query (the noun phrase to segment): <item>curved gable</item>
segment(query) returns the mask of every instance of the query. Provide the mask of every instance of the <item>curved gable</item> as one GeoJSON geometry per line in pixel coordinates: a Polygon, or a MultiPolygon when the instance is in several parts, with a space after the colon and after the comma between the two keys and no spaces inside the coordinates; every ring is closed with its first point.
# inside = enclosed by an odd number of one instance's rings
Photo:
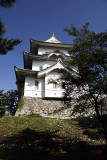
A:
{"type": "Polygon", "coordinates": [[[64,70],[70,73],[72,73],[67,69],[66,69],[65,65],[63,63],[60,59],[58,59],[57,63],[50,67],[46,68],[46,69],[39,72],[38,73],[38,77],[40,77],[44,76],[44,75],[49,73],[55,70],[64,70]]]}

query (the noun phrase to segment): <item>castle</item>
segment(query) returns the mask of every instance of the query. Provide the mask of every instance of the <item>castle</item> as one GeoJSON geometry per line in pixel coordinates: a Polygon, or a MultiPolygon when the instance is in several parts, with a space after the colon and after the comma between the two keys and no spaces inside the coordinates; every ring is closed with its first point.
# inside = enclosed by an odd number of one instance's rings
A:
{"type": "Polygon", "coordinates": [[[59,117],[62,116],[69,117],[71,114],[71,108],[68,108],[64,107],[64,101],[62,100],[64,96],[64,92],[65,86],[64,81],[60,81],[60,85],[58,85],[54,83],[49,83],[49,81],[53,79],[53,80],[60,79],[60,78],[64,72],[71,72],[67,69],[66,65],[68,64],[70,58],[69,51],[74,46],[71,44],[64,44],[59,40],[55,37],[54,32],[51,37],[43,42],[30,39],[30,52],[25,52],[23,53],[24,63],[24,69],[15,66],[16,82],[20,94],[24,96],[24,106],[21,111],[17,111],[15,115],[24,114],[37,113],[43,116],[59,117]]]}

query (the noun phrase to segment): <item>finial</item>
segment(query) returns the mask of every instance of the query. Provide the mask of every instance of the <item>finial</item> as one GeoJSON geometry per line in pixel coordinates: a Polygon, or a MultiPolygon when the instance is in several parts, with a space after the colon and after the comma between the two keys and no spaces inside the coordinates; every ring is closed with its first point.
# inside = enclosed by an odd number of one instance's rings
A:
{"type": "Polygon", "coordinates": [[[52,36],[55,36],[53,31],[52,36]]]}

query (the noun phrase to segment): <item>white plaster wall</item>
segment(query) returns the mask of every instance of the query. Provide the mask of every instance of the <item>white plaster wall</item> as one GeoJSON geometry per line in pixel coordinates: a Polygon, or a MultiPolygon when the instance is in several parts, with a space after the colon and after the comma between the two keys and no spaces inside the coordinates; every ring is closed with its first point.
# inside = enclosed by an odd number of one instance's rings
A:
{"type": "Polygon", "coordinates": [[[60,49],[56,47],[57,48],[52,49],[48,48],[38,48],[38,55],[42,55],[46,53],[47,52],[53,52],[57,50],[59,50],[59,51],[64,53],[65,55],[69,56],[69,54],[67,50],[65,49],[60,49]]]}
{"type": "Polygon", "coordinates": [[[60,72],[60,74],[56,72],[52,72],[48,74],[47,74],[45,78],[45,97],[52,97],[59,98],[63,97],[64,93],[63,95],[64,91],[64,88],[63,90],[60,82],[59,86],[58,84],[56,88],[53,88],[53,83],[49,83],[49,80],[52,79],[54,80],[59,79],[62,74],[60,72]]]}
{"type": "Polygon", "coordinates": [[[32,63],[32,70],[39,71],[40,71],[40,66],[44,67],[43,68],[43,69],[47,69],[46,68],[51,66],[52,65],[56,63],[55,61],[35,61],[35,59],[32,63]]]}
{"type": "Polygon", "coordinates": [[[29,97],[44,97],[45,95],[45,89],[44,91],[45,82],[43,78],[41,78],[37,81],[39,81],[38,85],[38,89],[36,89],[35,84],[35,80],[38,80],[34,77],[28,76],[30,77],[26,76],[28,77],[25,77],[25,80],[24,93],[25,98],[26,96],[29,97]]]}

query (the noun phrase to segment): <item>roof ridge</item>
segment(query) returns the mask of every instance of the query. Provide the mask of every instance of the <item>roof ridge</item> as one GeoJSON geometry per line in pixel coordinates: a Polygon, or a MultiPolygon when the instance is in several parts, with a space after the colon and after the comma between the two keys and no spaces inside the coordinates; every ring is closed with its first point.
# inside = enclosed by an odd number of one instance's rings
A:
{"type": "Polygon", "coordinates": [[[61,41],[57,39],[54,33],[55,32],[53,32],[51,37],[44,41],[44,42],[53,43],[63,43],[61,41]]]}

